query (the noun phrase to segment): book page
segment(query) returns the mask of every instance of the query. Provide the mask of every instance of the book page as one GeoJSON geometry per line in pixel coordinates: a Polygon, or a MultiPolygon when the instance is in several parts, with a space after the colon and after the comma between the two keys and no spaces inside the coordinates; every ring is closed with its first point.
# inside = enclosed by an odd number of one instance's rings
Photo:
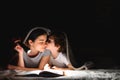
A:
{"type": "Polygon", "coordinates": [[[27,71],[21,71],[23,70],[19,71],[17,69],[16,73],[18,74],[15,75],[26,75],[33,74],[40,75],[38,74],[44,70],[39,70],[27,71]]]}
{"type": "Polygon", "coordinates": [[[47,71],[52,73],[61,74],[59,75],[64,75],[64,71],[63,70],[59,70],[47,69],[49,70],[44,70],[42,71],[47,71]]]}
{"type": "Polygon", "coordinates": [[[16,75],[27,75],[34,74],[38,75],[42,72],[47,72],[56,74],[63,75],[64,72],[61,70],[54,70],[50,69],[48,70],[36,70],[28,71],[16,70],[16,75]]]}

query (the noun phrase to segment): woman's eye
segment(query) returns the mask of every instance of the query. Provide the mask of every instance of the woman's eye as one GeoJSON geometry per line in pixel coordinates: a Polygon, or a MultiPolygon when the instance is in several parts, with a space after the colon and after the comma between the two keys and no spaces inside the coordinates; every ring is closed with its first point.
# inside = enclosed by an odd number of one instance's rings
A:
{"type": "Polygon", "coordinates": [[[46,42],[40,42],[41,46],[43,44],[46,44],[46,42]]]}

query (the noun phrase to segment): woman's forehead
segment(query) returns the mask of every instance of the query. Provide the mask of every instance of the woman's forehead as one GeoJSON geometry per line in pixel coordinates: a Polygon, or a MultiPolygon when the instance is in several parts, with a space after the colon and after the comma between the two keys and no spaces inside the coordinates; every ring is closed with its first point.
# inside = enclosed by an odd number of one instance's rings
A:
{"type": "Polygon", "coordinates": [[[47,39],[47,36],[45,35],[40,35],[42,36],[39,36],[36,38],[42,40],[47,39]]]}

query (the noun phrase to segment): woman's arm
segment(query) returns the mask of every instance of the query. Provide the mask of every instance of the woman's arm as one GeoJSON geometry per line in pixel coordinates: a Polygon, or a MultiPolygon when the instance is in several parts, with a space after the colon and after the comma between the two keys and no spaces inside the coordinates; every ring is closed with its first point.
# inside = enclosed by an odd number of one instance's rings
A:
{"type": "MultiPolygon", "coordinates": [[[[44,56],[44,57],[43,56],[41,60],[38,68],[26,68],[26,67],[23,67],[18,65],[18,66],[14,66],[14,65],[8,65],[8,69],[10,69],[10,70],[25,70],[25,71],[30,71],[30,70],[43,70],[45,65],[47,64],[50,58],[50,56],[44,56]]],[[[20,60],[20,59],[19,59],[20,60]]],[[[19,62],[20,62],[20,61],[19,62]]]]}
{"type": "Polygon", "coordinates": [[[24,67],[24,61],[23,56],[24,50],[18,43],[15,48],[15,49],[18,53],[18,66],[23,67],[24,67]]]}
{"type": "Polygon", "coordinates": [[[9,64],[7,68],[10,70],[22,70],[26,71],[37,70],[41,70],[38,68],[29,68],[17,66],[11,65],[9,64]]]}
{"type": "Polygon", "coordinates": [[[50,55],[46,56],[43,56],[39,64],[39,69],[43,70],[45,65],[47,64],[50,58],[50,55]]]}

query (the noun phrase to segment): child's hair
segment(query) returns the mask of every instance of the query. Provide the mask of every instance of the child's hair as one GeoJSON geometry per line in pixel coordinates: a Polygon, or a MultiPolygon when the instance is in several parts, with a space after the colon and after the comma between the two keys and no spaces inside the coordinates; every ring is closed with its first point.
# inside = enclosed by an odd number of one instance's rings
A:
{"type": "Polygon", "coordinates": [[[55,46],[60,46],[59,50],[57,51],[59,52],[66,53],[66,42],[65,38],[66,40],[64,33],[62,32],[54,32],[56,31],[52,32],[49,36],[49,38],[54,40],[55,46]]]}

